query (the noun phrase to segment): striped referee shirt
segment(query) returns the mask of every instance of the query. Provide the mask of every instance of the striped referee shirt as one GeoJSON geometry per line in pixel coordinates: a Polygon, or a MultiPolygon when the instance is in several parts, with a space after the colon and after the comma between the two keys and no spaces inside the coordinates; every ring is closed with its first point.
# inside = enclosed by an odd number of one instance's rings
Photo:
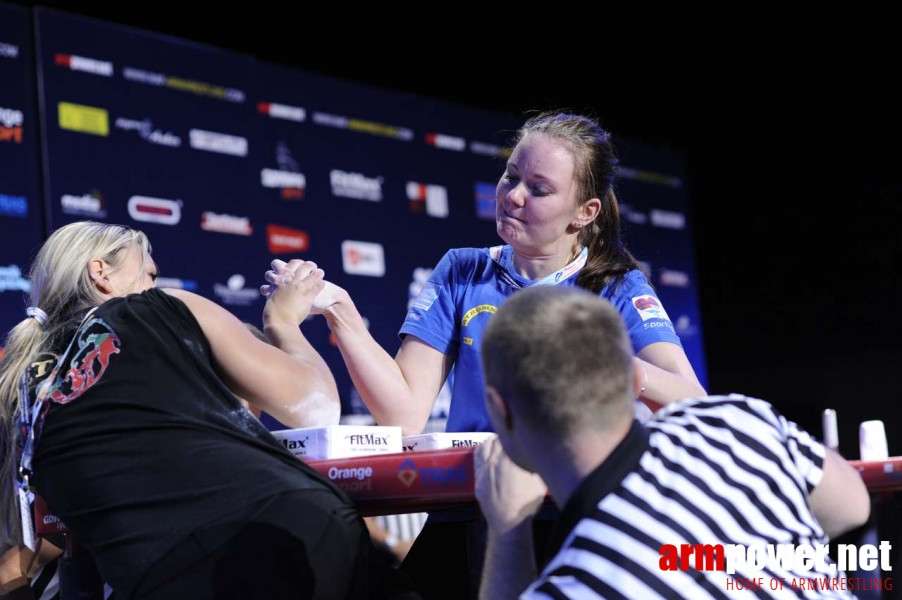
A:
{"type": "Polygon", "coordinates": [[[551,541],[553,557],[538,580],[523,593],[521,599],[652,599],[669,598],[740,600],[746,598],[853,598],[848,589],[814,590],[789,586],[793,578],[818,579],[846,578],[842,571],[828,571],[833,559],[810,570],[742,571],[729,575],[723,570],[696,570],[694,554],[685,570],[661,570],[662,546],[692,544],[763,546],[770,544],[827,544],[827,536],[808,506],[808,495],[822,479],[825,448],[766,402],[737,395],[686,400],[667,406],[645,424],[636,423],[607,460],[586,478],[564,507],[551,541]],[[756,580],[761,576],[765,585],[737,585],[737,580],[756,580]],[[772,590],[769,584],[782,578],[786,581],[783,589],[772,590]]]}

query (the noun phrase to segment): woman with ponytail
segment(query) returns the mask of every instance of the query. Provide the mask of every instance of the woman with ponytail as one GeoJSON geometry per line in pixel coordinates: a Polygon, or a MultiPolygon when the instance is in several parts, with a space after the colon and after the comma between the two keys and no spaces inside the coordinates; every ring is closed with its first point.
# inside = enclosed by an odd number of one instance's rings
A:
{"type": "MultiPolygon", "coordinates": [[[[403,342],[394,359],[374,341],[348,293],[334,285],[315,303],[328,322],[356,388],[378,424],[401,426],[406,436],[421,433],[437,395],[454,366],[452,397],[446,430],[456,432],[492,431],[485,403],[480,348],[483,331],[496,308],[519,289],[539,285],[579,286],[610,300],[620,312],[628,328],[642,382],[636,404],[637,416],[648,419],[649,409],[685,398],[705,395],[672,324],[654,290],[621,239],[618,202],[613,188],[618,160],[609,135],[592,119],[575,114],[546,113],[530,118],[518,132],[514,148],[496,188],[496,225],[504,244],[490,248],[458,248],[445,253],[409,311],[400,332],[403,342]]],[[[403,564],[425,599],[472,597],[478,583],[482,543],[466,540],[459,516],[432,513],[403,564]]],[[[269,284],[260,289],[267,296],[291,270],[278,265],[264,276],[269,284]]]]}
{"type": "MultiPolygon", "coordinates": [[[[358,391],[378,424],[401,426],[406,436],[422,432],[434,401],[453,365],[455,372],[447,430],[461,432],[492,431],[484,403],[484,382],[480,360],[481,333],[498,306],[516,290],[535,285],[577,285],[610,300],[620,311],[628,327],[636,358],[634,367],[642,374],[641,399],[654,408],[686,397],[705,395],[667,314],[637,262],[621,241],[619,208],[613,186],[618,162],[609,134],[592,119],[576,114],[542,113],[528,120],[516,135],[515,146],[496,189],[496,220],[498,234],[506,244],[490,248],[463,248],[450,250],[440,261],[409,312],[400,331],[403,343],[393,359],[373,340],[348,293],[329,284],[328,306],[322,309],[358,391]]],[[[266,273],[262,294],[268,294],[289,271],[280,267],[266,273]]]]}

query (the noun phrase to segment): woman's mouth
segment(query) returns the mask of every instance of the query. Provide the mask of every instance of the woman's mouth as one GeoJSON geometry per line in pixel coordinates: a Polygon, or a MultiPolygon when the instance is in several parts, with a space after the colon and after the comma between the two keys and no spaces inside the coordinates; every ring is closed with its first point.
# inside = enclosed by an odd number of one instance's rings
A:
{"type": "Polygon", "coordinates": [[[524,223],[526,223],[526,221],[522,219],[515,217],[505,210],[503,210],[503,215],[509,219],[519,222],[524,223]]]}

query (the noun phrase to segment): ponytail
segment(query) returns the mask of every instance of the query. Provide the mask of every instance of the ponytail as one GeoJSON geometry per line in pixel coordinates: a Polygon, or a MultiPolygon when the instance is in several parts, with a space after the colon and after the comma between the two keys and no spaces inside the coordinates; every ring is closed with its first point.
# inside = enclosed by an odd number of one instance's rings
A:
{"type": "Polygon", "coordinates": [[[17,325],[8,334],[3,356],[0,360],[0,520],[4,524],[0,529],[0,547],[19,545],[21,537],[20,518],[15,485],[18,467],[17,444],[19,420],[24,402],[20,395],[19,384],[22,376],[38,356],[45,350],[50,338],[36,318],[28,318],[17,325]]]}
{"type": "Polygon", "coordinates": [[[612,283],[615,287],[621,283],[626,273],[630,270],[640,268],[639,264],[622,242],[620,228],[620,216],[618,202],[613,188],[609,188],[602,200],[599,216],[580,231],[579,242],[588,248],[588,260],[577,278],[576,285],[598,295],[605,287],[612,283]],[[605,228],[600,227],[598,223],[605,223],[605,228]]]}

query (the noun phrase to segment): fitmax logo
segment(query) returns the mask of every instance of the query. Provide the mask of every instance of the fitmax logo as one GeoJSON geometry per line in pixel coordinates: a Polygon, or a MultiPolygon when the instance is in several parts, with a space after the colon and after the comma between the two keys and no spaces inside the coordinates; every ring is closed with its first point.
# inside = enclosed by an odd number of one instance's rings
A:
{"type": "Polygon", "coordinates": [[[357,434],[348,436],[349,441],[351,445],[374,445],[379,446],[384,445],[388,445],[388,438],[376,436],[372,434],[357,434]]]}
{"type": "Polygon", "coordinates": [[[302,439],[293,440],[289,440],[285,439],[281,440],[282,444],[289,450],[307,449],[306,442],[309,441],[309,436],[302,439]]]}

